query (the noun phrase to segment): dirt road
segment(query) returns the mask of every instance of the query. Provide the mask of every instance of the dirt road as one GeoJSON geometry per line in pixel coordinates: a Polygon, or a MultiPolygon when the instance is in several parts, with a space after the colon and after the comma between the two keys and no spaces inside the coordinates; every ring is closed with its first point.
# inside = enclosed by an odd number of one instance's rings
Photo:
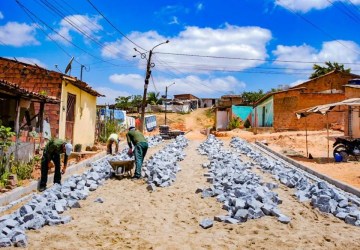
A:
{"type": "MultiPolygon", "coordinates": [[[[290,224],[282,224],[273,217],[265,217],[237,225],[232,225],[216,222],[212,228],[206,230],[199,227],[199,222],[203,219],[225,214],[225,210],[221,209],[222,204],[217,202],[214,198],[201,199],[200,195],[195,193],[196,188],[209,186],[204,177],[205,170],[201,167],[201,163],[207,162],[207,158],[198,154],[196,149],[202,141],[198,140],[191,140],[185,151],[187,155],[184,161],[180,162],[182,170],[177,175],[177,180],[172,186],[165,188],[158,188],[155,192],[151,193],[146,190],[146,185],[143,181],[120,180],[112,179],[108,181],[85,200],[80,202],[82,207],[64,212],[74,218],[69,224],[51,227],[45,227],[39,230],[28,231],[29,241],[29,249],[177,249],[360,249],[360,228],[348,225],[331,215],[325,215],[313,209],[309,205],[300,203],[292,196],[293,191],[281,185],[276,191],[284,202],[279,208],[292,219],[290,224]],[[97,203],[93,201],[100,196],[105,203],[97,203]]],[[[165,145],[160,145],[149,150],[148,157],[161,149],[165,145]]],[[[265,179],[271,177],[261,174],[265,179]]],[[[191,133],[187,136],[192,137],[191,133]]]]}

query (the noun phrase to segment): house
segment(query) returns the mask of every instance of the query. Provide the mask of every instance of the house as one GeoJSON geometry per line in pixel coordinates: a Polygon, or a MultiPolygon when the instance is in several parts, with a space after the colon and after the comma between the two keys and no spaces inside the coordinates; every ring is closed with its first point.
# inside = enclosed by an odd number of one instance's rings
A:
{"type": "Polygon", "coordinates": [[[307,81],[301,84],[283,91],[274,92],[266,95],[257,101],[254,105],[254,109],[252,115],[252,126],[257,128],[266,127],[272,127],[275,131],[290,130],[300,130],[305,128],[305,121],[309,130],[319,130],[325,128],[328,123],[342,123],[344,120],[344,114],[339,112],[329,114],[328,117],[318,116],[311,116],[306,119],[298,120],[295,115],[295,111],[308,108],[313,106],[341,101],[345,99],[345,85],[347,85],[349,80],[360,77],[353,74],[341,72],[335,70],[324,75],[307,81]]]}
{"type": "MultiPolygon", "coordinates": [[[[36,92],[46,96],[51,96],[60,100],[60,103],[46,105],[44,109],[45,111],[45,119],[49,120],[52,137],[56,137],[68,140],[75,144],[93,145],[95,136],[96,110],[96,101],[98,96],[103,96],[92,88],[86,83],[75,78],[55,71],[48,70],[37,65],[33,65],[1,57],[0,58],[0,79],[6,80],[32,92],[36,92]]],[[[34,109],[39,110],[41,106],[35,105],[34,109]]]]}
{"type": "Polygon", "coordinates": [[[197,97],[191,94],[177,94],[179,95],[174,95],[174,100],[177,101],[183,101],[181,102],[185,103],[187,102],[191,104],[190,105],[191,109],[197,109],[199,107],[200,99],[197,97]]]}
{"type": "MultiPolygon", "coordinates": [[[[35,125],[31,131],[35,131],[33,133],[43,133],[44,109],[46,105],[55,104],[59,104],[60,100],[33,92],[28,91],[12,83],[0,79],[0,115],[1,125],[12,128],[10,129],[16,133],[17,143],[8,149],[6,153],[9,154],[14,153],[15,160],[18,160],[28,162],[35,153],[35,141],[27,141],[28,137],[21,136],[20,131],[27,126],[31,126],[32,122],[37,118],[35,125]],[[39,104],[40,108],[37,114],[32,115],[29,111],[30,107],[34,107],[34,103],[39,104]],[[36,131],[37,127],[39,131],[36,131]]],[[[39,138],[39,144],[41,144],[43,138],[39,138]]],[[[0,152],[0,157],[3,152],[0,152]]],[[[1,146],[0,151],[2,151],[1,146]]]]}
{"type": "Polygon", "coordinates": [[[224,95],[219,99],[216,107],[215,124],[215,129],[218,130],[226,130],[230,121],[234,114],[233,111],[232,107],[237,105],[241,105],[243,102],[241,95],[224,95]]]}
{"type": "MultiPolygon", "coordinates": [[[[345,118],[344,131],[344,135],[353,138],[360,138],[360,108],[359,106],[349,107],[349,106],[345,108],[345,118]]],[[[354,79],[349,81],[347,85],[345,85],[345,95],[346,99],[355,98],[360,98],[360,79],[354,79]]]]}
{"type": "Polygon", "coordinates": [[[218,99],[219,98],[200,98],[200,102],[199,107],[203,108],[216,106],[218,99]]]}

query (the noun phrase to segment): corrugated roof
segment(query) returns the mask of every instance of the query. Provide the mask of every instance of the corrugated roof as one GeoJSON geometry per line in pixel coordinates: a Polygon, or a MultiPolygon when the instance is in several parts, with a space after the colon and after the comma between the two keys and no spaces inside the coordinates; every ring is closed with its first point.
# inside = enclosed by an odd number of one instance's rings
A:
{"type": "Polygon", "coordinates": [[[11,83],[2,79],[0,79],[0,92],[2,92],[8,95],[13,96],[17,96],[34,101],[49,103],[54,103],[52,104],[60,103],[60,100],[59,100],[54,97],[45,96],[35,92],[32,92],[20,87],[17,85],[13,83],[11,83]]]}

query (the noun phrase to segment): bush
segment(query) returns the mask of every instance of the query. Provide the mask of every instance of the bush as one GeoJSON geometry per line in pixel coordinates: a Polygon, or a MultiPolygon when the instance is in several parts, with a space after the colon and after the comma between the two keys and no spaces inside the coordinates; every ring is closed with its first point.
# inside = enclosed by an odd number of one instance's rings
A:
{"type": "Polygon", "coordinates": [[[233,117],[230,121],[228,127],[229,130],[236,129],[234,128],[239,128],[243,126],[241,119],[238,117],[233,117]]]}
{"type": "Polygon", "coordinates": [[[76,144],[74,147],[74,152],[81,152],[82,146],[82,144],[76,144]]]}
{"type": "Polygon", "coordinates": [[[11,168],[11,173],[16,174],[18,179],[21,180],[30,179],[33,171],[33,163],[32,161],[28,163],[22,162],[14,162],[11,168]]]}

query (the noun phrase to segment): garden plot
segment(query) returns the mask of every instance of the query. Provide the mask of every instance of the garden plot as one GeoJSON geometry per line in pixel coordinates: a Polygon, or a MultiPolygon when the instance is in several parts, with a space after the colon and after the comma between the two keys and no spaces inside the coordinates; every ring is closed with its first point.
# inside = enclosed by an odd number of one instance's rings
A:
{"type": "Polygon", "coordinates": [[[330,213],[339,218],[345,220],[346,223],[357,226],[360,226],[360,211],[358,206],[357,206],[359,198],[342,191],[336,188],[330,184],[295,168],[290,168],[281,161],[276,160],[258,151],[247,142],[239,138],[232,138],[230,145],[238,152],[247,156],[257,163],[257,164],[262,171],[272,174],[273,177],[289,188],[294,188],[297,190],[295,195],[301,203],[302,202],[310,201],[310,203],[314,208],[318,208],[321,212],[330,213]]]}
{"type": "MultiPolygon", "coordinates": [[[[245,222],[251,219],[257,219],[266,215],[272,216],[276,216],[281,223],[290,223],[290,218],[283,214],[278,207],[282,202],[277,193],[271,190],[278,186],[273,183],[266,183],[262,181],[260,176],[251,171],[254,164],[250,162],[243,162],[238,156],[231,152],[223,149],[223,143],[217,139],[211,134],[204,143],[200,144],[198,149],[199,153],[208,156],[210,163],[204,163],[202,166],[210,171],[206,174],[208,182],[212,183],[211,188],[201,189],[197,189],[197,193],[202,193],[202,198],[211,197],[216,197],[218,201],[223,203],[223,207],[229,214],[222,216],[215,216],[215,220],[233,224],[245,222]]],[[[208,228],[212,226],[208,218],[199,224],[204,228],[208,228]]]]}

